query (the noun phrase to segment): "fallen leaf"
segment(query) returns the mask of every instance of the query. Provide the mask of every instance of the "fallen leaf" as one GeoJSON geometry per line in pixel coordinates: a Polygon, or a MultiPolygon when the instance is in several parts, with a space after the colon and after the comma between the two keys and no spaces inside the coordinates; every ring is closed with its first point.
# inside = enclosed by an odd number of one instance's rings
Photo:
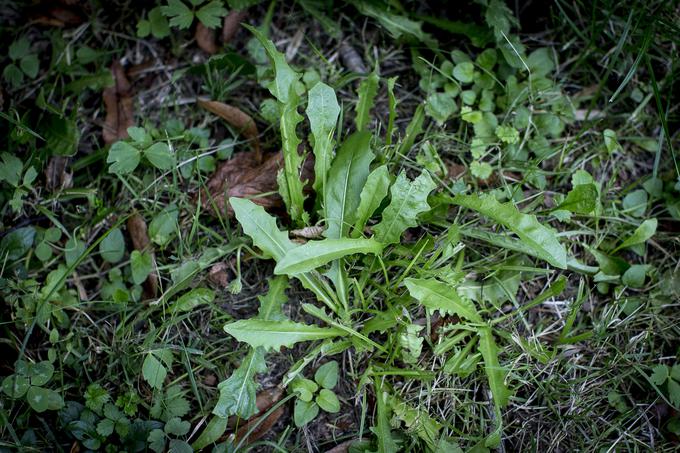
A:
{"type": "MultiPolygon", "coordinates": [[[[229,160],[222,163],[208,181],[206,185],[210,196],[202,191],[202,204],[205,209],[216,215],[215,207],[218,213],[232,217],[234,213],[228,203],[229,197],[251,198],[253,202],[269,210],[278,208],[283,205],[283,201],[278,192],[277,172],[284,166],[283,156],[281,152],[265,154],[261,165],[257,165],[250,153],[237,153],[229,160]]],[[[307,181],[306,189],[311,191],[311,180],[313,180],[313,168],[314,164],[313,155],[309,153],[302,167],[301,180],[307,181]]]]}
{"type": "Polygon", "coordinates": [[[153,298],[157,295],[158,281],[156,263],[155,258],[148,234],[147,225],[143,217],[139,214],[135,213],[127,220],[127,229],[131,239],[134,249],[141,252],[146,251],[151,254],[152,262],[152,271],[148,276],[144,284],[144,289],[145,293],[148,298],[153,298]]]}
{"type": "Polygon", "coordinates": [[[346,441],[339,444],[331,449],[326,451],[326,453],[346,453],[348,452],[350,447],[356,442],[356,439],[352,439],[347,441],[346,441]]]}
{"type": "Polygon", "coordinates": [[[223,21],[222,36],[222,40],[225,44],[231,41],[240,28],[240,25],[243,21],[247,15],[247,11],[243,10],[231,10],[228,14],[223,21]]]}
{"type": "Polygon", "coordinates": [[[343,41],[340,46],[339,51],[340,57],[342,62],[346,68],[353,72],[361,74],[369,73],[361,57],[357,51],[349,44],[345,41],[343,41]]]}
{"type": "Polygon", "coordinates": [[[45,171],[46,183],[46,188],[52,192],[63,189],[72,187],[72,173],[65,170],[68,162],[68,157],[62,156],[52,156],[49,161],[45,171]]]}
{"type": "Polygon", "coordinates": [[[112,65],[111,69],[114,81],[114,85],[103,90],[103,99],[106,109],[106,117],[103,126],[103,136],[105,143],[109,144],[128,137],[127,128],[134,125],[134,112],[133,99],[131,96],[131,86],[126,76],[124,69],[117,60],[112,65]]]}
{"type": "MultiPolygon", "coordinates": [[[[280,400],[283,395],[283,390],[277,386],[272,388],[264,389],[259,392],[256,397],[256,403],[257,413],[245,422],[247,423],[258,418],[262,414],[271,408],[274,404],[280,400]]],[[[229,418],[227,425],[230,429],[234,429],[242,420],[235,416],[229,418]]]]}
{"type": "Polygon", "coordinates": [[[47,2],[36,6],[33,13],[31,14],[32,22],[41,25],[51,27],[58,27],[75,26],[84,22],[84,17],[72,2],[47,2]]]}
{"type": "Polygon", "coordinates": [[[258,163],[262,162],[262,157],[258,134],[257,126],[251,116],[247,114],[238,108],[221,102],[204,100],[198,99],[198,105],[222,118],[229,124],[238,130],[247,139],[252,142],[253,148],[255,152],[255,158],[258,163]]]}
{"type": "Polygon", "coordinates": [[[202,23],[198,22],[195,32],[195,38],[198,46],[204,51],[209,54],[214,54],[218,52],[218,48],[215,41],[215,37],[216,35],[214,30],[204,26],[202,23]]]}
{"type": "Polygon", "coordinates": [[[290,234],[292,237],[308,239],[315,239],[320,238],[325,230],[323,226],[311,226],[300,229],[291,230],[290,234]]]}
{"type": "Polygon", "coordinates": [[[466,167],[462,165],[451,162],[447,163],[448,177],[452,179],[456,179],[458,178],[466,172],[466,167]]]}
{"type": "Polygon", "coordinates": [[[210,269],[208,275],[208,281],[216,287],[223,289],[227,288],[229,283],[228,266],[227,262],[221,262],[213,265],[210,269]]]}

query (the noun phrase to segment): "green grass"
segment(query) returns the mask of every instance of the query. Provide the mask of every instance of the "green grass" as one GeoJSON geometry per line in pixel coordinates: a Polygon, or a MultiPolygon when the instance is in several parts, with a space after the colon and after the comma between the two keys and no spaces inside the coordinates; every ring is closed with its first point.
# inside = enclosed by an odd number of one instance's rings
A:
{"type": "Polygon", "coordinates": [[[310,2],[254,4],[246,22],[259,30],[261,45],[245,27],[211,59],[194,45],[192,27],[224,13],[190,8],[192,28],[165,27],[162,11],[87,3],[80,27],[43,27],[22,18],[30,12],[19,3],[3,11],[0,35],[13,46],[1,56],[5,71],[2,77],[0,135],[0,292],[2,299],[0,449],[28,451],[98,450],[109,451],[192,451],[325,451],[352,440],[350,451],[675,451],[680,427],[677,302],[680,298],[677,231],[680,212],[676,95],[678,15],[671,2],[559,2],[520,7],[496,1],[454,7],[447,22],[437,4],[352,2],[327,8],[310,2]],[[193,102],[199,96],[234,105],[253,117],[265,152],[283,151],[282,202],[266,213],[245,199],[231,203],[236,219],[216,209],[219,193],[205,199],[208,180],[219,165],[254,149],[239,130],[193,102]],[[134,123],[150,136],[105,144],[100,133],[107,114],[101,91],[112,83],[109,66],[120,59],[126,68],[148,63],[128,76],[134,88],[134,123]],[[296,137],[316,159],[314,192],[303,190],[296,137]],[[148,225],[151,246],[134,255],[129,217],[139,214],[148,225]],[[352,73],[339,51],[341,39],[354,48],[373,75],[352,73]],[[337,384],[327,382],[322,400],[316,371],[333,360],[338,363],[337,384]],[[302,240],[291,229],[322,226],[324,235],[302,240]],[[255,398],[279,388],[281,397],[255,408],[255,398]],[[156,275],[157,292],[149,295],[147,274],[156,275]],[[56,179],[46,173],[59,162],[56,179]]]}

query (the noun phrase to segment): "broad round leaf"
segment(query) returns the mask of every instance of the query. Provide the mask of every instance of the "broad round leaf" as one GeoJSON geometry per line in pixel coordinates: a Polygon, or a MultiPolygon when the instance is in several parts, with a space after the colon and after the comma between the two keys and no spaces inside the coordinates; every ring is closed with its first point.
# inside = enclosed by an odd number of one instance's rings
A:
{"type": "Polygon", "coordinates": [[[294,412],[294,422],[297,427],[301,427],[305,425],[314,419],[318,415],[319,411],[319,407],[316,403],[312,402],[306,402],[299,399],[295,401],[294,412]]]}
{"type": "Polygon", "coordinates": [[[335,393],[330,390],[326,389],[322,389],[316,399],[317,404],[325,411],[331,413],[335,413],[339,412],[340,408],[340,403],[335,393]]]}
{"type": "Polygon", "coordinates": [[[31,367],[29,372],[31,380],[31,384],[34,386],[40,386],[44,385],[50,381],[54,373],[54,367],[49,361],[43,361],[35,364],[31,367]]]}
{"type": "Polygon", "coordinates": [[[2,385],[2,389],[5,394],[12,398],[20,398],[26,393],[29,388],[29,381],[26,377],[19,375],[15,374],[6,377],[3,381],[2,385]]]}
{"type": "Polygon", "coordinates": [[[140,159],[140,151],[138,150],[128,143],[120,141],[113,144],[109,150],[107,159],[107,163],[111,164],[109,168],[109,172],[121,175],[130,173],[135,170],[139,163],[140,159]]]}
{"type": "Polygon", "coordinates": [[[119,228],[114,228],[109,233],[99,244],[99,250],[103,259],[111,263],[117,263],[122,259],[125,253],[125,241],[122,232],[119,228]]]}
{"type": "Polygon", "coordinates": [[[319,367],[316,372],[314,378],[317,383],[326,389],[330,389],[334,388],[337,383],[338,377],[339,366],[337,361],[331,361],[319,367]]]}

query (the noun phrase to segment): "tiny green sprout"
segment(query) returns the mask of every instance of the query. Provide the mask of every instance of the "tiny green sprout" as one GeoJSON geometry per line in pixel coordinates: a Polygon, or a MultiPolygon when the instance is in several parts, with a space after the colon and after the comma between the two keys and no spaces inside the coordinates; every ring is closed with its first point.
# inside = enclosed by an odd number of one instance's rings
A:
{"type": "Polygon", "coordinates": [[[337,384],[339,372],[339,367],[337,361],[330,361],[318,368],[314,377],[314,381],[304,378],[298,378],[291,383],[289,388],[290,392],[297,396],[294,407],[294,421],[297,427],[302,427],[314,419],[319,414],[319,408],[329,413],[337,413],[340,409],[340,402],[336,395],[332,390],[337,384]]]}

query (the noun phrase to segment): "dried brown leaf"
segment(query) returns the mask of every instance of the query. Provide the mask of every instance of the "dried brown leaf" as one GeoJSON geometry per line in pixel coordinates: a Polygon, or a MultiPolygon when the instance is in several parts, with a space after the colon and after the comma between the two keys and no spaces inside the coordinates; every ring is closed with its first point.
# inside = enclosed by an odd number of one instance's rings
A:
{"type": "Polygon", "coordinates": [[[127,229],[131,239],[134,249],[141,252],[144,251],[151,253],[153,266],[151,272],[144,283],[144,288],[145,294],[148,298],[152,298],[156,296],[158,287],[158,282],[155,256],[148,236],[147,225],[143,217],[139,214],[135,213],[127,220],[127,229]]]}
{"type": "Polygon", "coordinates": [[[344,66],[351,71],[356,73],[363,74],[369,73],[364,63],[362,58],[356,50],[355,48],[345,41],[343,41],[340,46],[339,51],[341,60],[344,66]]]}
{"type": "Polygon", "coordinates": [[[223,21],[222,36],[222,40],[225,44],[231,41],[240,28],[240,25],[243,21],[247,15],[247,11],[231,10],[228,14],[223,21]]]}
{"type": "Polygon", "coordinates": [[[32,22],[41,25],[51,27],[60,27],[75,26],[84,22],[85,18],[76,8],[77,7],[69,2],[61,2],[64,4],[47,4],[37,5],[32,15],[32,22]]]}
{"type": "Polygon", "coordinates": [[[130,84],[126,76],[124,69],[117,60],[112,65],[111,69],[114,81],[114,85],[103,90],[103,99],[106,110],[106,117],[103,126],[103,136],[105,143],[109,144],[128,137],[127,128],[134,125],[134,107],[130,84]]]}
{"type": "MultiPolygon", "coordinates": [[[[244,423],[247,424],[258,419],[259,416],[271,408],[276,403],[280,400],[283,395],[283,390],[279,387],[274,387],[272,388],[264,389],[259,392],[256,397],[256,401],[257,413],[244,423]]],[[[227,425],[230,429],[234,429],[238,425],[241,420],[237,417],[232,417],[228,419],[227,425]]]]}
{"type": "Polygon", "coordinates": [[[216,37],[216,34],[214,30],[204,26],[202,23],[198,22],[195,31],[195,38],[198,46],[204,51],[209,54],[214,54],[218,52],[218,48],[215,41],[216,37]]]}
{"type": "Polygon", "coordinates": [[[202,107],[225,120],[229,124],[238,130],[247,139],[252,142],[253,148],[255,152],[255,157],[258,163],[262,161],[261,149],[260,146],[257,127],[252,117],[238,108],[222,102],[203,100],[200,99],[196,102],[202,107]]]}
{"type": "Polygon", "coordinates": [[[339,444],[331,449],[326,451],[326,453],[347,453],[352,445],[352,444],[356,442],[356,439],[352,439],[347,441],[346,441],[339,444]]]}
{"type": "MultiPolygon", "coordinates": [[[[283,156],[281,152],[265,154],[261,165],[257,165],[251,153],[237,153],[229,160],[222,163],[206,184],[210,197],[203,191],[202,196],[202,203],[204,208],[216,214],[215,209],[221,214],[225,214],[230,217],[234,214],[228,203],[229,197],[251,198],[253,202],[269,210],[273,210],[282,206],[284,202],[278,193],[277,173],[284,165],[283,156]]],[[[306,189],[310,190],[313,177],[313,170],[314,162],[312,154],[308,154],[302,168],[301,180],[307,181],[306,189]]]]}
{"type": "Polygon", "coordinates": [[[227,288],[229,283],[228,264],[225,262],[221,262],[213,265],[210,269],[207,277],[209,282],[218,288],[225,289],[227,288]]]}
{"type": "MultiPolygon", "coordinates": [[[[244,444],[247,445],[263,437],[276,423],[282,415],[285,407],[281,406],[274,410],[268,415],[259,415],[252,417],[244,424],[238,428],[234,434],[236,443],[242,440],[244,444]],[[248,434],[251,429],[254,430],[248,434]]],[[[282,388],[274,387],[276,388],[266,389],[258,393],[256,403],[259,411],[258,414],[263,414],[271,408],[274,404],[280,400],[283,394],[282,388]]]]}
{"type": "Polygon", "coordinates": [[[308,226],[310,227],[305,227],[301,229],[290,230],[290,236],[296,238],[312,239],[316,239],[321,237],[324,231],[324,226],[308,226]]]}
{"type": "Polygon", "coordinates": [[[68,157],[62,156],[52,156],[49,161],[45,172],[46,184],[46,188],[51,192],[58,190],[72,187],[72,173],[68,172],[66,169],[68,162],[68,157]]]}

